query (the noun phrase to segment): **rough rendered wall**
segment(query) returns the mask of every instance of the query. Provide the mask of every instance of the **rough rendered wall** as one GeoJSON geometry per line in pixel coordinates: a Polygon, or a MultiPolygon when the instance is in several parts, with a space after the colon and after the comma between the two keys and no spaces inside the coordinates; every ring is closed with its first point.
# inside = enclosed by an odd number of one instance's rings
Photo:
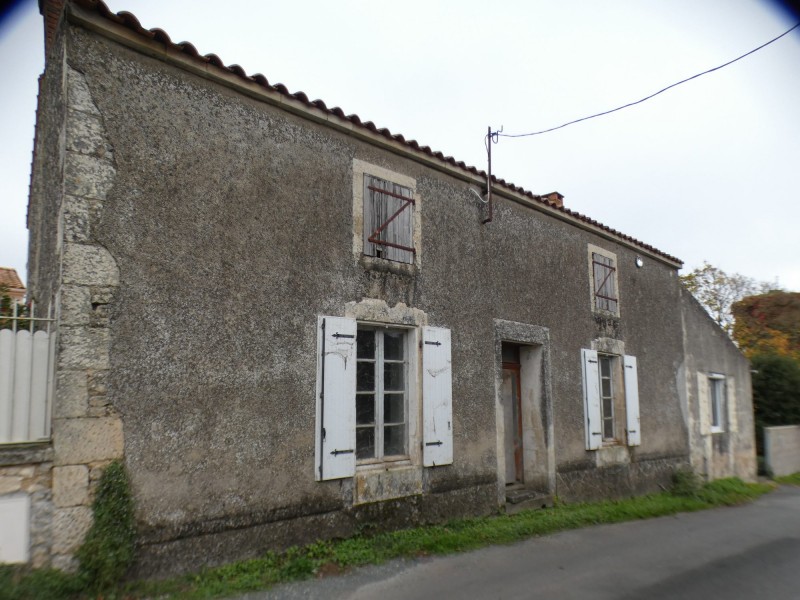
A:
{"type": "MultiPolygon", "coordinates": [[[[652,491],[687,455],[687,428],[677,397],[682,348],[676,270],[649,258],[640,270],[633,265],[636,252],[525,207],[499,199],[492,224],[481,225],[484,214],[465,184],[423,166],[103,40],[80,28],[71,28],[69,66],[84,84],[103,129],[99,139],[115,152],[106,172],[112,179],[99,197],[81,195],[89,220],[89,241],[119,272],[103,305],[102,342],[108,342],[107,398],[124,423],[126,464],[132,477],[142,542],[141,573],[177,571],[325,536],[348,534],[365,522],[393,526],[497,510],[497,466],[495,362],[496,319],[548,329],[558,493],[569,499],[652,491]],[[352,480],[317,483],[313,479],[316,316],[345,314],[347,306],[366,298],[423,311],[429,325],[449,327],[452,333],[454,465],[423,470],[423,495],[351,508],[352,480]],[[353,158],[413,177],[421,202],[422,236],[419,269],[378,266],[353,255],[353,158]],[[580,351],[600,338],[617,338],[639,361],[642,446],[595,453],[585,451],[580,351]],[[591,311],[587,259],[589,242],[617,254],[622,317],[599,319],[591,311]]],[[[82,306],[96,306],[94,283],[78,285],[82,306]]],[[[95,145],[93,167],[101,165],[95,145]]]]}
{"type": "Polygon", "coordinates": [[[695,470],[710,479],[734,476],[747,480],[755,480],[756,474],[755,437],[749,360],[742,355],[724,331],[717,326],[687,290],[681,290],[681,301],[683,325],[685,340],[685,360],[679,375],[685,388],[682,395],[687,425],[690,431],[691,463],[695,470]],[[727,378],[728,386],[724,431],[712,433],[707,425],[708,417],[701,414],[701,410],[707,410],[708,396],[701,387],[709,373],[723,375],[727,378]]]}

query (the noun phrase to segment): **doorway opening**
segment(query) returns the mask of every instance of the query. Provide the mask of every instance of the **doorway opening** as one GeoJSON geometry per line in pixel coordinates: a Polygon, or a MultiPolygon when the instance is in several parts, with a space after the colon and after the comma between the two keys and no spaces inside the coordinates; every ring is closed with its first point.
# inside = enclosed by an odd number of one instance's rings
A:
{"type": "Polygon", "coordinates": [[[505,459],[505,482],[507,486],[524,482],[523,461],[523,429],[521,395],[521,374],[520,351],[519,345],[508,343],[502,343],[502,379],[500,395],[503,417],[503,452],[505,459]]]}

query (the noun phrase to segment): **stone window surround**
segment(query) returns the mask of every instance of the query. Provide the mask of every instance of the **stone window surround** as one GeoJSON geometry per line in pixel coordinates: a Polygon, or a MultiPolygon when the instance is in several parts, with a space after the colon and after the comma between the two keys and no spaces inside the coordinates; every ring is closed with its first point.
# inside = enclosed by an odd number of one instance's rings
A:
{"type": "Polygon", "coordinates": [[[345,482],[341,488],[345,498],[351,497],[353,505],[423,494],[423,474],[422,455],[419,441],[422,435],[421,410],[420,405],[422,378],[411,374],[418,374],[421,363],[421,355],[415,350],[419,348],[419,330],[428,323],[428,317],[424,312],[401,303],[391,307],[383,300],[365,298],[358,302],[349,302],[345,307],[345,317],[356,319],[359,324],[388,327],[407,331],[408,369],[407,385],[408,391],[407,408],[407,421],[408,457],[403,460],[357,464],[355,476],[352,480],[352,490],[348,489],[351,485],[345,482]]]}
{"type": "Polygon", "coordinates": [[[421,200],[417,190],[416,180],[409,176],[354,158],[352,166],[353,178],[353,254],[355,260],[367,268],[373,268],[390,264],[392,269],[408,274],[414,274],[421,266],[421,200]],[[413,213],[413,245],[415,249],[414,262],[410,264],[400,263],[364,255],[364,174],[373,176],[402,186],[410,189],[414,200],[412,207],[413,213]]]}
{"type": "Polygon", "coordinates": [[[709,390],[708,397],[709,401],[710,427],[711,434],[725,432],[725,417],[728,411],[727,402],[727,379],[725,375],[718,373],[708,373],[707,381],[709,390]],[[717,416],[717,424],[714,423],[715,408],[717,416]],[[716,388],[716,394],[713,392],[716,388]]]}
{"type": "Polygon", "coordinates": [[[589,283],[589,292],[590,308],[592,313],[619,317],[621,313],[621,298],[619,280],[619,262],[616,254],[593,244],[587,244],[587,259],[589,283]],[[616,310],[610,311],[597,308],[595,293],[595,287],[593,261],[593,254],[598,254],[612,260],[615,268],[614,285],[616,296],[616,310]]]}
{"type": "MultiPolygon", "coordinates": [[[[616,365],[620,372],[617,378],[618,383],[616,387],[615,408],[615,431],[625,431],[625,398],[622,368],[622,358],[625,354],[625,343],[618,339],[602,337],[591,341],[591,349],[603,354],[614,356],[616,365]],[[622,411],[618,410],[621,403],[622,411]]],[[[604,441],[601,447],[591,453],[595,458],[597,467],[630,464],[630,452],[629,448],[620,437],[618,432],[617,439],[604,441]]]]}

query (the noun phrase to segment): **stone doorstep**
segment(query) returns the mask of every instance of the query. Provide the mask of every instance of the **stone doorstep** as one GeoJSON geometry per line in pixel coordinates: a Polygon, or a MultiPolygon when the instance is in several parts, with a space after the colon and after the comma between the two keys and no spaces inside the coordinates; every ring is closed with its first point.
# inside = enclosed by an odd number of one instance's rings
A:
{"type": "Polygon", "coordinates": [[[519,485],[509,486],[506,491],[506,514],[515,514],[525,510],[536,510],[553,506],[553,499],[551,495],[545,492],[519,485]]]}

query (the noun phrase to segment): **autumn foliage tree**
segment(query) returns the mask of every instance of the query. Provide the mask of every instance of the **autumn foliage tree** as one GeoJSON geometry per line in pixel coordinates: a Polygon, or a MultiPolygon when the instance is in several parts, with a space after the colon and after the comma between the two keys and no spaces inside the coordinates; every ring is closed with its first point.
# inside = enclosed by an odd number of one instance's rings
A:
{"type": "Polygon", "coordinates": [[[792,358],[800,364],[800,292],[773,291],[768,293],[744,298],[733,305],[732,312],[735,319],[733,330],[733,338],[749,359],[759,354],[770,354],[792,358]]]}

